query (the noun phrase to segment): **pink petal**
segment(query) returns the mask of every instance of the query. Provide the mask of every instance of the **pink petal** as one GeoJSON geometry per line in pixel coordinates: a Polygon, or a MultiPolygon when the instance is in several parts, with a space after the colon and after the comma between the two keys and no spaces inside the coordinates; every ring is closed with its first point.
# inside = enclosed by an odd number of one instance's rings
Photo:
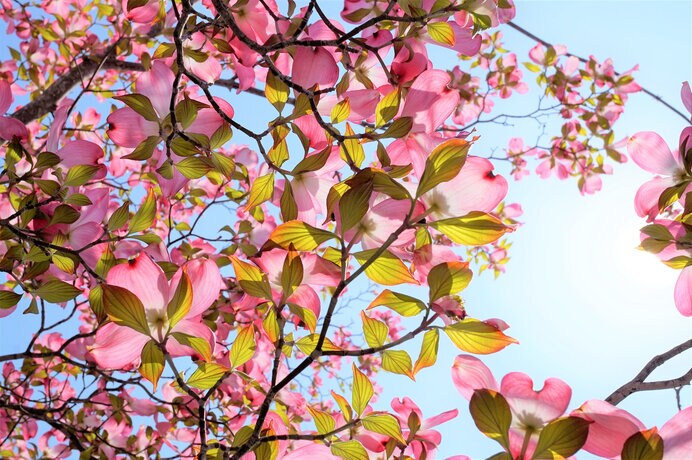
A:
{"type": "Polygon", "coordinates": [[[676,307],[683,316],[692,316],[692,264],[682,270],[675,285],[674,296],[676,307]]]}
{"type": "Polygon", "coordinates": [[[438,209],[433,214],[436,218],[447,217],[458,217],[463,216],[472,211],[478,211],[491,212],[505,198],[508,188],[507,181],[501,176],[493,174],[493,165],[489,160],[478,157],[468,157],[464,166],[456,178],[441,184],[423,196],[423,201],[428,207],[434,206],[438,209]]]}
{"type": "Polygon", "coordinates": [[[63,99],[58,105],[54,113],[54,118],[50,128],[46,144],[47,151],[52,152],[56,152],[59,147],[59,143],[62,132],[67,116],[69,110],[73,101],[72,99],[63,99]]]}
{"type": "Polygon", "coordinates": [[[107,133],[110,139],[118,146],[128,148],[134,148],[150,136],[156,136],[160,133],[157,123],[148,121],[129,107],[125,107],[115,111],[108,116],[107,120],[109,127],[107,133]]]}
{"type": "Polygon", "coordinates": [[[666,177],[657,177],[641,185],[635,195],[635,210],[640,217],[647,217],[649,221],[653,220],[659,213],[658,202],[660,196],[665,189],[674,185],[674,181],[670,178],[666,177]]]}
{"type": "Polygon", "coordinates": [[[61,159],[62,164],[69,168],[76,165],[96,165],[99,159],[104,157],[103,149],[96,144],[85,140],[74,140],[66,143],[64,147],[57,152],[57,154],[61,159]]]}
{"type": "Polygon", "coordinates": [[[0,138],[11,141],[16,138],[22,139],[26,139],[28,136],[28,131],[26,127],[23,123],[16,119],[10,117],[6,117],[0,116],[0,138]]]}
{"type": "Polygon", "coordinates": [[[306,284],[324,286],[336,286],[340,279],[341,275],[340,268],[335,264],[315,254],[309,253],[303,253],[301,257],[303,265],[304,273],[303,283],[306,284]]]}
{"type": "Polygon", "coordinates": [[[646,429],[642,422],[625,410],[617,408],[604,401],[598,400],[589,400],[571,414],[593,422],[589,427],[588,437],[583,449],[597,456],[611,458],[619,456],[625,441],[634,433],[646,429]]]}
{"type": "MultiPolygon", "coordinates": [[[[173,328],[171,332],[180,332],[198,338],[202,338],[208,342],[210,346],[212,354],[214,349],[215,342],[214,333],[204,324],[200,322],[199,318],[191,319],[186,318],[177,323],[173,328]]],[[[193,356],[201,358],[194,350],[186,346],[182,345],[172,336],[166,344],[166,350],[173,356],[193,356]]]]}
{"type": "Polygon", "coordinates": [[[413,117],[413,123],[412,132],[421,132],[432,133],[450,116],[457,106],[460,98],[459,93],[448,88],[451,78],[447,72],[440,70],[427,70],[418,76],[411,87],[407,95],[401,116],[413,117]]]}
{"type": "MultiPolygon", "coordinates": [[[[681,99],[684,105],[688,112],[692,113],[692,93],[689,82],[685,81],[682,85],[681,92],[681,99]]],[[[2,113],[2,110],[0,110],[0,113],[2,113]]]]}
{"type": "Polygon", "coordinates": [[[567,408],[571,397],[572,390],[564,381],[554,378],[550,378],[546,380],[542,389],[538,391],[533,390],[533,380],[525,374],[518,372],[506,374],[501,383],[501,392],[506,398],[520,422],[524,420],[525,424],[534,425],[541,422],[545,424],[561,416],[567,408]]]}
{"type": "Polygon", "coordinates": [[[5,80],[0,80],[0,114],[5,114],[10,107],[13,100],[13,96],[12,96],[10,84],[5,80]]]}
{"type": "Polygon", "coordinates": [[[664,441],[664,460],[689,460],[692,449],[692,405],[679,412],[663,425],[659,432],[664,441]]]}
{"type": "Polygon", "coordinates": [[[287,303],[291,303],[310,310],[314,313],[316,318],[320,317],[321,304],[319,296],[312,288],[307,285],[301,285],[295,289],[295,290],[286,300],[287,303]]]}
{"type": "Polygon", "coordinates": [[[134,259],[114,267],[108,272],[107,279],[107,284],[125,288],[137,296],[143,304],[146,310],[152,310],[163,311],[167,305],[169,297],[169,287],[168,282],[162,269],[156,264],[151,259],[147,254],[140,252],[140,254],[134,259]]]}
{"type": "Polygon", "coordinates": [[[668,176],[675,174],[681,167],[679,162],[679,158],[675,158],[665,141],[656,132],[639,132],[628,139],[627,147],[628,153],[636,164],[647,171],[657,174],[668,176]]]}
{"type": "Polygon", "coordinates": [[[175,78],[174,74],[168,66],[162,61],[157,60],[152,62],[152,66],[150,70],[142,73],[136,82],[136,88],[137,92],[149,98],[160,119],[165,118],[169,111],[172,94],[172,84],[175,78]]]}
{"type": "Polygon", "coordinates": [[[199,315],[205,312],[219,297],[221,290],[226,287],[218,268],[214,261],[207,259],[194,259],[187,263],[187,273],[190,279],[193,289],[193,296],[192,305],[188,316],[191,317],[199,315]]]}
{"type": "Polygon", "coordinates": [[[470,400],[475,390],[480,389],[484,389],[498,390],[499,386],[492,373],[488,367],[479,359],[473,356],[467,355],[459,355],[455,358],[452,370],[452,379],[454,384],[457,389],[465,399],[470,400]]]}
{"type": "Polygon", "coordinates": [[[422,425],[423,429],[428,429],[436,426],[446,422],[457,417],[459,411],[457,409],[453,409],[429,418],[424,421],[422,425]]]}
{"type": "Polygon", "coordinates": [[[128,327],[120,326],[113,323],[108,323],[102,327],[97,331],[94,344],[91,350],[91,355],[100,367],[106,369],[131,369],[139,365],[142,350],[150,338],[128,327]]]}
{"type": "Polygon", "coordinates": [[[299,46],[296,51],[292,68],[292,72],[293,82],[305,89],[309,89],[316,84],[322,89],[334,86],[339,76],[339,69],[332,55],[325,48],[299,46]]]}

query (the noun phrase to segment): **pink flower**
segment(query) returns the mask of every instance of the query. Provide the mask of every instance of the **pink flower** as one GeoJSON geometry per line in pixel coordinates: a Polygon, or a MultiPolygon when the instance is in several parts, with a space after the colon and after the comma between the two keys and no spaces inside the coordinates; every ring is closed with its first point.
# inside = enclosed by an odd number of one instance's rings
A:
{"type": "MultiPolygon", "coordinates": [[[[627,411],[617,408],[606,402],[598,400],[589,400],[571,414],[583,418],[592,422],[589,428],[589,434],[583,449],[595,455],[610,458],[619,457],[625,442],[630,436],[645,429],[644,424],[627,411]]],[[[665,423],[658,433],[664,442],[663,460],[684,460],[689,459],[689,454],[692,450],[692,407],[688,407],[678,413],[665,423]]]]}
{"type": "MultiPolygon", "coordinates": [[[[0,138],[9,141],[17,138],[25,141],[28,136],[28,132],[26,126],[17,119],[10,117],[0,116],[0,138]]],[[[0,80],[0,114],[6,113],[13,101],[13,97],[11,91],[10,84],[4,80],[0,80]]]]}
{"type": "Polygon", "coordinates": [[[144,253],[140,253],[135,259],[112,268],[107,275],[107,286],[113,286],[125,289],[136,296],[143,306],[149,330],[147,334],[129,327],[110,322],[98,329],[91,353],[99,366],[109,369],[125,369],[138,365],[142,350],[146,343],[152,340],[162,343],[167,339],[166,348],[171,355],[178,356],[193,355],[191,349],[177,342],[175,338],[168,336],[175,331],[205,339],[213,350],[214,341],[212,331],[201,322],[201,316],[218,297],[223,286],[223,281],[215,263],[205,259],[196,259],[189,262],[178,270],[169,282],[161,268],[144,253]],[[182,279],[189,279],[192,289],[192,298],[186,314],[176,324],[171,324],[167,308],[182,279]]]}
{"type": "Polygon", "coordinates": [[[499,386],[488,367],[477,358],[469,355],[459,355],[455,359],[452,369],[452,377],[454,385],[465,398],[470,400],[475,390],[483,388],[498,391],[507,400],[512,412],[512,422],[509,433],[510,445],[510,450],[515,459],[521,452],[525,437],[530,436],[525,458],[530,458],[535,448],[540,432],[545,425],[563,415],[566,410],[571,398],[571,388],[562,380],[555,378],[550,378],[546,380],[541,390],[535,392],[533,380],[528,375],[518,372],[506,374],[499,386]]]}

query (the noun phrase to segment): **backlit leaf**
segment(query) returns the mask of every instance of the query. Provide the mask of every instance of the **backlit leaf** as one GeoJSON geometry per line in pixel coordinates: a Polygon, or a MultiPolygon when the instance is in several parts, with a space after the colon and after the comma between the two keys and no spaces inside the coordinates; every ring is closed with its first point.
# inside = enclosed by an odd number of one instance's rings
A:
{"type": "Polygon", "coordinates": [[[517,340],[504,334],[503,332],[491,325],[473,318],[466,318],[444,328],[445,333],[456,346],[463,351],[476,354],[487,354],[494,353],[513,343],[518,343],[517,340]]]}
{"type": "Polygon", "coordinates": [[[140,299],[128,290],[117,286],[102,285],[103,299],[103,305],[107,315],[113,322],[119,325],[129,327],[145,335],[150,336],[150,331],[144,307],[140,299]]]}
{"type": "Polygon", "coordinates": [[[409,376],[413,381],[414,377],[411,370],[412,366],[412,361],[408,353],[402,350],[387,350],[382,353],[382,367],[383,369],[393,373],[409,376]]]}
{"type": "Polygon", "coordinates": [[[206,363],[204,362],[199,364],[198,369],[191,375],[186,383],[191,387],[203,390],[209,389],[215,386],[218,381],[223,377],[228,370],[226,367],[216,363],[206,363]]]}
{"type": "Polygon", "coordinates": [[[156,389],[157,383],[164,369],[165,365],[164,356],[158,345],[154,340],[150,340],[144,347],[141,354],[141,363],[139,369],[140,374],[147,380],[151,382],[156,389]]]}
{"type": "Polygon", "coordinates": [[[416,196],[419,197],[439,184],[450,180],[456,177],[465,163],[470,144],[469,142],[461,139],[451,139],[441,144],[434,149],[426,161],[425,167],[417,189],[416,196]]]}
{"type": "Polygon", "coordinates": [[[447,236],[456,243],[467,245],[483,245],[494,242],[511,229],[503,224],[499,219],[486,213],[475,211],[462,217],[450,218],[431,222],[429,225],[447,236]]]}
{"type": "Polygon", "coordinates": [[[423,341],[421,345],[421,350],[418,358],[414,366],[413,373],[415,375],[422,369],[434,365],[436,361],[439,343],[439,333],[437,329],[433,329],[428,331],[424,334],[423,341]]]}
{"type": "Polygon", "coordinates": [[[572,456],[583,446],[587,439],[590,422],[581,418],[569,416],[553,420],[544,427],[541,432],[532,459],[536,460],[543,459],[557,460],[572,456]]]}
{"type": "Polygon", "coordinates": [[[365,374],[364,374],[357,368],[355,364],[352,364],[353,375],[352,398],[352,405],[358,416],[361,415],[370,401],[374,393],[373,385],[365,374]]]}
{"type": "MultiPolygon", "coordinates": [[[[404,283],[419,284],[417,280],[412,276],[409,270],[403,262],[395,255],[389,251],[385,250],[366,266],[365,271],[366,276],[376,283],[384,285],[396,285],[404,283]]],[[[366,264],[374,255],[379,249],[371,249],[352,254],[361,265],[366,264]]]]}
{"type": "Polygon", "coordinates": [[[233,367],[237,368],[251,359],[254,355],[256,349],[256,345],[254,327],[251,325],[240,329],[230,349],[229,358],[233,367]]]}
{"type": "Polygon", "coordinates": [[[477,427],[483,434],[501,444],[505,449],[509,449],[509,430],[512,419],[512,414],[509,405],[503,396],[499,393],[493,390],[487,389],[476,389],[470,401],[469,410],[477,427]]]}
{"type": "Polygon", "coordinates": [[[395,292],[385,289],[371,302],[367,309],[371,309],[377,306],[385,306],[393,310],[399,314],[406,317],[418,315],[421,312],[425,310],[426,306],[423,302],[415,298],[405,294],[395,292]]]}
{"type": "Polygon", "coordinates": [[[306,223],[298,220],[294,220],[285,223],[276,227],[270,236],[269,240],[276,245],[287,250],[291,244],[298,251],[312,251],[325,242],[335,237],[333,233],[313,227],[306,223]]]}

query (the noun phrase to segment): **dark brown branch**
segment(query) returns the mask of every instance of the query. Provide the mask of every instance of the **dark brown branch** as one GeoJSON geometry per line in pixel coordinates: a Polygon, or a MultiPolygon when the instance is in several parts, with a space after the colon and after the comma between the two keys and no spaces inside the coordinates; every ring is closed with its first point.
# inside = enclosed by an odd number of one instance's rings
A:
{"type": "Polygon", "coordinates": [[[634,378],[620,387],[604,400],[610,403],[616,405],[635,392],[676,388],[688,384],[692,381],[692,368],[687,372],[678,378],[651,382],[645,382],[646,378],[657,368],[671,359],[687,350],[692,348],[692,339],[680,344],[666,352],[653,357],[634,378]]]}

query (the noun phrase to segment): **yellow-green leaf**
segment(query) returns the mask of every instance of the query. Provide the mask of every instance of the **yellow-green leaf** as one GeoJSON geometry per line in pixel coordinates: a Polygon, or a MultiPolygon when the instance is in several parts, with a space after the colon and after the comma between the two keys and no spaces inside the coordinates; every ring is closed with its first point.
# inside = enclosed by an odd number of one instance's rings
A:
{"type": "Polygon", "coordinates": [[[447,326],[443,329],[447,335],[456,346],[463,351],[476,354],[487,354],[494,353],[513,343],[519,343],[516,339],[508,336],[492,325],[473,318],[466,318],[458,322],[447,326]]]}
{"type": "Polygon", "coordinates": [[[211,347],[209,343],[206,339],[179,332],[172,332],[172,337],[182,345],[190,348],[198,354],[207,362],[211,361],[211,347]]]}
{"type": "Polygon", "coordinates": [[[366,315],[364,311],[361,311],[361,317],[363,324],[363,328],[364,336],[368,345],[373,348],[381,347],[385,342],[388,336],[388,326],[383,322],[379,320],[371,318],[366,315]]]}
{"type": "Polygon", "coordinates": [[[63,282],[59,280],[50,280],[36,289],[35,293],[42,299],[48,302],[57,303],[65,302],[74,298],[82,292],[81,290],[68,283],[63,282]]]}
{"type": "Polygon", "coordinates": [[[283,139],[275,145],[269,150],[268,155],[269,158],[273,164],[280,167],[283,163],[289,159],[289,155],[288,146],[286,141],[287,140],[283,139]]]}
{"type": "Polygon", "coordinates": [[[156,197],[152,188],[151,190],[150,188],[145,199],[142,203],[139,208],[130,221],[129,228],[129,233],[135,233],[146,229],[150,229],[153,225],[156,214],[156,197]]]}
{"type": "Polygon", "coordinates": [[[449,23],[440,21],[441,22],[431,22],[427,24],[427,29],[428,33],[433,40],[444,45],[450,46],[454,46],[455,42],[455,35],[453,30],[449,23]]]}
{"type": "Polygon", "coordinates": [[[243,290],[251,296],[271,300],[272,298],[271,288],[265,274],[256,266],[243,261],[234,256],[230,257],[236,276],[237,282],[243,290]]]}
{"type": "Polygon", "coordinates": [[[433,329],[428,331],[424,334],[423,341],[421,345],[421,351],[413,369],[413,375],[417,374],[422,369],[434,365],[436,361],[439,343],[439,334],[438,329],[433,329]]]}
{"type": "Polygon", "coordinates": [[[352,364],[353,377],[352,394],[352,405],[357,414],[361,415],[370,401],[374,393],[373,385],[365,374],[364,374],[357,368],[355,364],[352,364]]]}
{"type": "Polygon", "coordinates": [[[237,368],[251,359],[254,355],[256,349],[256,345],[254,327],[250,325],[239,330],[237,336],[230,349],[229,358],[233,367],[237,368]]]}
{"type": "MultiPolygon", "coordinates": [[[[409,270],[403,262],[395,255],[386,249],[375,259],[366,266],[365,271],[366,276],[376,283],[384,285],[396,285],[404,283],[419,284],[417,280],[412,276],[409,270]]],[[[357,261],[362,265],[366,264],[379,249],[370,249],[353,254],[357,261]]]]}
{"type": "Polygon", "coordinates": [[[385,289],[371,302],[367,309],[371,309],[378,306],[385,306],[393,310],[399,314],[406,317],[415,316],[427,308],[423,302],[413,297],[400,293],[395,292],[385,289]]]}
{"type": "Polygon", "coordinates": [[[349,441],[341,442],[336,442],[331,445],[330,450],[332,454],[341,458],[344,460],[369,460],[368,453],[360,442],[353,440],[349,441]]]}
{"type": "Polygon", "coordinates": [[[497,218],[484,212],[474,211],[462,217],[457,217],[431,222],[429,225],[447,236],[456,243],[467,245],[484,245],[496,241],[504,234],[512,229],[506,226],[497,218]]]}
{"type": "Polygon", "coordinates": [[[297,287],[301,285],[304,274],[302,260],[297,251],[290,249],[287,253],[283,264],[283,268],[281,274],[281,283],[284,294],[287,297],[291,295],[297,287]]]}
{"type": "Polygon", "coordinates": [[[375,414],[369,414],[361,420],[363,426],[366,430],[387,436],[396,440],[401,444],[406,445],[406,441],[403,437],[400,425],[397,419],[392,415],[385,413],[377,413],[375,414]]]}
{"type": "Polygon", "coordinates": [[[351,407],[346,398],[339,394],[331,390],[331,394],[334,399],[339,407],[344,418],[348,423],[352,420],[353,416],[353,411],[351,407]]]}
{"type": "Polygon", "coordinates": [[[335,124],[340,123],[346,120],[350,114],[350,102],[348,98],[345,99],[337,103],[333,108],[331,112],[331,122],[335,124]]]}
{"type": "Polygon", "coordinates": [[[83,185],[90,180],[99,169],[99,167],[94,165],[75,165],[69,169],[65,178],[62,185],[67,186],[79,186],[83,185]]]}
{"type": "Polygon", "coordinates": [[[394,118],[397,114],[399,110],[401,96],[399,87],[386,95],[379,101],[376,107],[376,127],[379,128],[394,118]]]}
{"type": "Polygon", "coordinates": [[[167,308],[167,313],[169,324],[171,328],[187,315],[192,305],[192,284],[184,268],[182,274],[172,298],[169,302],[167,308]]]}
{"type": "MultiPolygon", "coordinates": [[[[365,155],[363,147],[359,140],[354,138],[355,139],[347,139],[341,144],[340,149],[341,158],[347,163],[350,159],[356,167],[360,167],[365,159],[365,155]]],[[[345,136],[354,136],[355,134],[349,123],[346,123],[345,136]]]]}
{"type": "Polygon", "coordinates": [[[290,221],[278,226],[271,234],[269,240],[276,245],[287,250],[291,244],[298,251],[312,251],[325,242],[335,237],[333,233],[313,227],[306,223],[298,220],[290,221]]]}
{"type": "Polygon", "coordinates": [[[203,363],[205,362],[199,364],[198,368],[190,377],[186,383],[191,387],[203,390],[209,389],[215,386],[220,379],[225,375],[228,370],[226,367],[216,363],[203,363]]]}
{"type": "Polygon", "coordinates": [[[630,436],[624,443],[621,453],[621,460],[662,460],[664,452],[664,441],[658,433],[656,428],[651,429],[638,432],[630,436]]]}
{"type": "Polygon", "coordinates": [[[434,266],[430,271],[427,279],[430,292],[430,303],[438,299],[445,296],[456,294],[466,288],[472,279],[473,273],[468,267],[468,263],[462,262],[446,262],[434,266]]]}
{"type": "Polygon", "coordinates": [[[411,370],[412,366],[412,361],[408,353],[402,350],[387,350],[382,353],[382,367],[383,369],[393,373],[405,375],[409,377],[413,380],[415,380],[411,370]]]}
{"type": "Polygon", "coordinates": [[[140,299],[128,290],[117,286],[102,285],[103,299],[103,305],[108,317],[116,324],[129,327],[145,335],[150,336],[150,331],[144,307],[140,299]]]}
{"type": "Polygon", "coordinates": [[[248,200],[245,207],[247,211],[249,211],[256,206],[272,198],[274,191],[274,174],[272,171],[271,173],[258,177],[252,184],[248,200]]]}
{"type": "Polygon", "coordinates": [[[141,363],[139,369],[140,374],[147,380],[153,384],[154,390],[157,386],[157,383],[162,373],[165,366],[164,356],[158,345],[154,340],[150,340],[144,347],[141,354],[141,363]]]}
{"type": "Polygon", "coordinates": [[[275,107],[278,112],[281,112],[288,99],[289,89],[287,85],[271,72],[268,72],[267,75],[265,87],[265,95],[268,101],[275,107]]]}
{"type": "MultiPolygon", "coordinates": [[[[306,355],[310,355],[315,349],[319,338],[319,334],[313,333],[298,340],[294,344],[306,355]]],[[[322,346],[322,351],[341,351],[341,348],[336,345],[329,339],[326,337],[322,346]]]]}
{"type": "Polygon", "coordinates": [[[424,170],[417,188],[416,196],[419,197],[439,184],[450,180],[456,177],[465,163],[468,151],[470,147],[470,143],[461,139],[451,139],[437,146],[431,153],[426,162],[424,170]]]}
{"type": "Polygon", "coordinates": [[[115,96],[112,98],[122,102],[132,109],[147,120],[154,122],[158,122],[159,116],[155,110],[150,100],[144,95],[134,93],[136,94],[130,94],[119,96],[115,96]]]}
{"type": "Polygon", "coordinates": [[[210,162],[195,156],[190,156],[182,160],[175,164],[175,168],[185,177],[192,180],[201,178],[214,168],[214,165],[210,162]]]}
{"type": "Polygon", "coordinates": [[[540,434],[532,460],[555,460],[567,458],[575,454],[584,444],[587,438],[589,429],[588,427],[591,422],[577,417],[569,416],[554,420],[544,427],[540,434]]]}
{"type": "Polygon", "coordinates": [[[0,309],[8,309],[14,306],[18,303],[22,296],[18,294],[11,291],[0,290],[0,309]]]}
{"type": "Polygon", "coordinates": [[[270,306],[266,315],[262,322],[263,329],[269,339],[272,343],[276,343],[279,338],[280,332],[280,328],[278,322],[276,313],[274,308],[270,306]]]}
{"type": "Polygon", "coordinates": [[[493,390],[487,389],[477,389],[474,393],[470,401],[469,409],[475,424],[482,433],[502,445],[505,449],[509,449],[509,430],[512,419],[512,414],[509,405],[503,396],[499,393],[493,390]]]}
{"type": "Polygon", "coordinates": [[[308,405],[307,408],[310,413],[312,417],[319,434],[324,434],[332,432],[335,428],[335,421],[333,417],[328,413],[317,409],[315,409],[308,405]]]}

